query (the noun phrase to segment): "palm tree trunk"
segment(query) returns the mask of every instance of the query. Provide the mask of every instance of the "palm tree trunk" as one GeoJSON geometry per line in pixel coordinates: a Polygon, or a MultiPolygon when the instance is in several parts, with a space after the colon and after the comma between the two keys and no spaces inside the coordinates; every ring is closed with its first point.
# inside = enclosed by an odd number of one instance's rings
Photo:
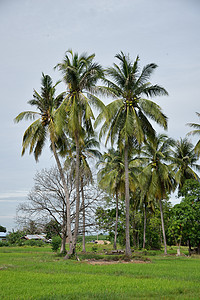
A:
{"type": "Polygon", "coordinates": [[[65,217],[64,216],[64,221],[62,227],[63,227],[62,230],[62,240],[61,244],[60,253],[65,253],[66,251],[66,238],[67,232],[66,234],[67,229],[65,217]]]}
{"type": "Polygon", "coordinates": [[[70,208],[70,202],[68,188],[65,179],[62,167],[56,151],[55,145],[52,136],[51,138],[51,139],[52,148],[54,155],[58,168],[61,178],[63,186],[66,199],[67,209],[67,233],[69,240],[69,254],[71,254],[72,248],[72,236],[71,225],[70,208]]]}
{"type": "Polygon", "coordinates": [[[117,247],[117,235],[118,221],[118,193],[116,190],[116,216],[115,225],[115,229],[114,244],[114,248],[116,251],[117,247]]]}
{"type": "Polygon", "coordinates": [[[79,180],[80,175],[79,172],[80,160],[79,153],[80,155],[79,144],[79,139],[78,134],[77,132],[75,137],[76,149],[76,172],[75,176],[76,192],[76,211],[75,224],[75,228],[73,244],[73,251],[75,251],[75,249],[77,241],[79,225],[79,219],[80,201],[80,196],[79,189],[80,185],[79,180]]]}
{"type": "MultiPolygon", "coordinates": [[[[132,225],[133,231],[133,245],[136,249],[137,246],[136,241],[136,226],[135,221],[134,219],[132,225]]],[[[132,217],[134,218],[134,216],[132,217]]]]}
{"type": "Polygon", "coordinates": [[[146,217],[147,209],[146,204],[145,202],[144,213],[144,226],[143,241],[143,249],[145,249],[146,235],[146,217]]]}
{"type": "Polygon", "coordinates": [[[129,187],[129,178],[128,161],[128,145],[129,144],[125,143],[124,153],[124,157],[125,173],[125,202],[126,220],[126,254],[127,256],[131,256],[130,240],[129,225],[129,208],[130,204],[129,187]]]}
{"type": "Polygon", "coordinates": [[[166,238],[164,224],[164,220],[163,213],[162,204],[161,200],[159,200],[160,208],[161,218],[162,230],[163,234],[164,248],[164,254],[167,255],[167,247],[166,238]]]}
{"type": "Polygon", "coordinates": [[[83,217],[83,232],[82,247],[82,252],[86,252],[85,245],[85,204],[84,193],[83,184],[83,180],[81,177],[81,191],[82,201],[83,217]]]}
{"type": "Polygon", "coordinates": [[[137,233],[137,247],[139,250],[140,246],[140,232],[138,228],[137,233]]]}

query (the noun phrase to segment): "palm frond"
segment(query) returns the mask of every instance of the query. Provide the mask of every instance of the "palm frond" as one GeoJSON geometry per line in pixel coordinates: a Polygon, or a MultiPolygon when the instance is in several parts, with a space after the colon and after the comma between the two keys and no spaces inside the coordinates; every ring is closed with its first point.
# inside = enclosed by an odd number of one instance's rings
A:
{"type": "Polygon", "coordinates": [[[200,154],[200,140],[199,140],[196,145],[194,149],[196,154],[199,156],[200,154]]]}
{"type": "Polygon", "coordinates": [[[38,112],[28,111],[26,111],[21,113],[14,119],[15,124],[16,123],[17,123],[23,120],[23,119],[28,120],[36,120],[34,119],[40,115],[38,112]]]}
{"type": "Polygon", "coordinates": [[[158,67],[156,64],[152,63],[147,65],[143,68],[143,69],[140,76],[139,77],[136,82],[136,86],[140,87],[141,86],[146,83],[147,83],[154,70],[158,67]]]}
{"type": "Polygon", "coordinates": [[[145,114],[145,115],[149,117],[164,128],[165,129],[167,129],[167,119],[166,115],[162,113],[160,106],[158,105],[154,102],[153,101],[141,98],[140,100],[139,98],[139,104],[142,110],[145,114]]]}
{"type": "Polygon", "coordinates": [[[33,151],[36,161],[37,161],[42,152],[46,139],[48,133],[52,134],[56,138],[58,134],[56,131],[56,121],[58,122],[59,118],[58,117],[59,108],[61,111],[61,104],[63,101],[64,93],[59,94],[56,98],[55,93],[55,88],[59,82],[57,82],[53,87],[53,82],[50,76],[42,74],[42,78],[41,91],[40,95],[35,89],[34,91],[32,100],[28,101],[29,104],[36,107],[40,111],[38,112],[27,111],[21,113],[15,118],[15,122],[18,122],[24,119],[27,120],[34,120],[37,116],[41,117],[31,124],[24,133],[22,145],[22,154],[23,156],[28,146],[30,155],[33,151]]]}

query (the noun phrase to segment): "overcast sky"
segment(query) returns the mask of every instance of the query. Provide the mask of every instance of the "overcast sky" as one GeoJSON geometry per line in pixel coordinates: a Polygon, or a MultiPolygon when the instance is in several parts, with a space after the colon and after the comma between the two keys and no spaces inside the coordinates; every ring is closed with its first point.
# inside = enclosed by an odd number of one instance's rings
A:
{"type": "MultiPolygon", "coordinates": [[[[71,48],[80,54],[85,51],[89,54],[95,53],[97,62],[101,63],[104,67],[112,65],[115,60],[114,55],[121,51],[128,53],[133,60],[139,55],[141,67],[149,63],[154,62],[159,66],[153,76],[151,82],[161,85],[167,89],[169,96],[154,99],[162,108],[169,120],[168,129],[169,136],[178,139],[185,136],[190,129],[185,124],[189,122],[199,122],[195,112],[199,112],[200,78],[200,0],[77,0],[0,0],[0,89],[1,93],[0,128],[0,225],[6,226],[8,230],[15,228],[14,218],[16,214],[16,207],[20,202],[25,201],[27,194],[33,186],[33,178],[37,170],[54,165],[54,160],[47,148],[36,165],[33,155],[21,156],[21,146],[23,133],[30,123],[25,121],[15,125],[13,119],[22,111],[31,109],[26,102],[32,98],[33,89],[40,90],[41,72],[51,75],[54,81],[61,79],[61,74],[52,68],[62,60],[67,49],[71,48]]],[[[65,89],[63,84],[59,89],[65,89]]]]}

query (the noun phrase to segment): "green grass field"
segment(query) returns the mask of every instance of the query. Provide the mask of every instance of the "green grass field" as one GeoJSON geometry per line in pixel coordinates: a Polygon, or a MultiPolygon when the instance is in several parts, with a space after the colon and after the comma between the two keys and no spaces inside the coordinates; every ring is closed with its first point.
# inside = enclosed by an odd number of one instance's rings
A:
{"type": "Polygon", "coordinates": [[[190,258],[185,256],[177,257],[173,255],[164,256],[161,254],[149,256],[151,262],[147,263],[131,263],[125,264],[121,263],[106,265],[91,265],[84,261],[65,260],[52,252],[50,247],[12,247],[1,247],[0,252],[0,299],[85,299],[200,299],[200,259],[197,257],[190,258]]]}

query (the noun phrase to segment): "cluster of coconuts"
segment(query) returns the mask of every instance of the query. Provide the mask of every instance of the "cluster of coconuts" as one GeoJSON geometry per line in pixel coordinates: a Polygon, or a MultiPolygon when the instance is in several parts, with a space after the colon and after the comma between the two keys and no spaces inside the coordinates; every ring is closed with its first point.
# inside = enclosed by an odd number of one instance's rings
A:
{"type": "Polygon", "coordinates": [[[126,100],[124,102],[124,108],[130,107],[134,106],[134,103],[137,102],[138,98],[136,97],[132,98],[134,99],[126,100]]]}
{"type": "Polygon", "coordinates": [[[49,122],[49,120],[48,113],[44,113],[42,116],[42,125],[44,126],[48,124],[49,122]]]}

